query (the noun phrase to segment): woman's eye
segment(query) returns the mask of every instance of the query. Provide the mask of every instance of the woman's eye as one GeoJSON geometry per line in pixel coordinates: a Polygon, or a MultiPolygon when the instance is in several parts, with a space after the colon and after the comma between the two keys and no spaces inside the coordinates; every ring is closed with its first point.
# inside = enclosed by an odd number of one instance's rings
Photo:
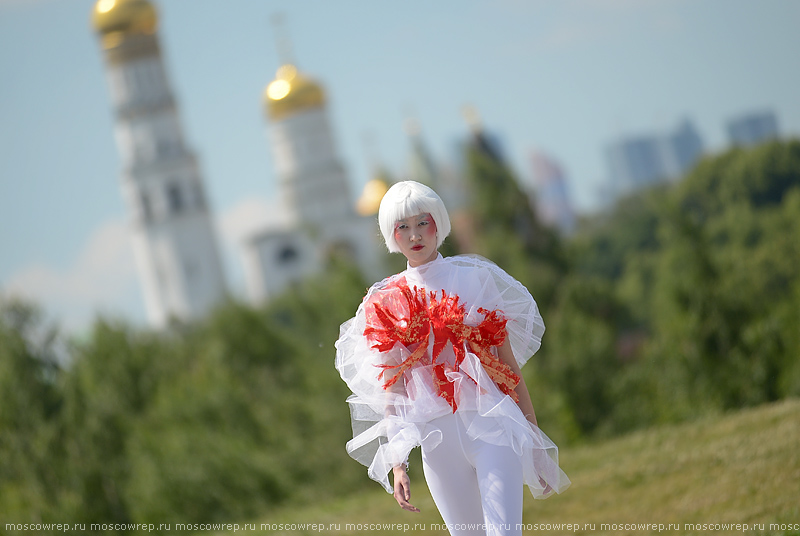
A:
{"type": "Polygon", "coordinates": [[[429,222],[427,221],[422,221],[418,224],[421,226],[424,226],[428,225],[429,222]]]}

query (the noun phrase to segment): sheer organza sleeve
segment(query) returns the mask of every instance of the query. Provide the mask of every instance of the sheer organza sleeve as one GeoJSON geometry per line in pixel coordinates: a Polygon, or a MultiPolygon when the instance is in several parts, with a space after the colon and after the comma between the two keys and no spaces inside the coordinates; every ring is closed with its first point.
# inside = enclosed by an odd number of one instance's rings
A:
{"type": "Polygon", "coordinates": [[[465,255],[446,259],[459,269],[448,271],[450,288],[456,289],[464,301],[473,305],[471,313],[475,314],[478,307],[501,310],[508,321],[506,328],[508,332],[508,339],[517,362],[521,368],[541,346],[545,325],[535,300],[527,288],[491,261],[476,255],[465,255]]]}
{"type": "MultiPolygon", "coordinates": [[[[350,456],[367,467],[370,478],[382,484],[387,491],[393,491],[387,475],[393,467],[407,463],[409,452],[422,443],[418,427],[406,419],[411,407],[405,388],[405,381],[402,376],[392,385],[385,389],[382,372],[388,367],[398,365],[410,355],[409,351],[399,343],[380,349],[372,348],[376,343],[364,334],[376,321],[374,305],[383,304],[393,300],[393,291],[385,281],[372,287],[353,318],[341,325],[339,338],[336,344],[336,368],[353,393],[347,400],[350,407],[353,432],[353,439],[347,443],[346,448],[350,456]]],[[[394,309],[393,314],[402,315],[403,311],[394,309]]]]}

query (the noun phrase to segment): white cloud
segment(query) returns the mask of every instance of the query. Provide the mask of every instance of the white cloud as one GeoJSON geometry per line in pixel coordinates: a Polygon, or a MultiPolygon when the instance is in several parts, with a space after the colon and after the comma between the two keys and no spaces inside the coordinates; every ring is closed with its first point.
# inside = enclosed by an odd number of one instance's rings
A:
{"type": "Polygon", "coordinates": [[[4,286],[3,294],[23,297],[43,306],[47,312],[54,315],[67,332],[82,331],[89,326],[96,314],[104,312],[123,316],[135,321],[141,320],[141,300],[137,283],[129,232],[126,222],[115,220],[103,224],[93,232],[73,263],[64,270],[40,263],[28,265],[9,277],[4,286]]]}
{"type": "MultiPolygon", "coordinates": [[[[96,315],[109,314],[122,317],[137,324],[144,324],[144,307],[136,272],[128,225],[125,221],[114,220],[102,224],[91,234],[73,262],[64,269],[41,263],[32,263],[12,274],[4,283],[0,295],[19,296],[39,304],[69,333],[80,333],[89,328],[96,315]]],[[[215,214],[215,222],[225,266],[229,276],[233,275],[233,291],[243,296],[244,288],[241,254],[242,245],[248,237],[265,229],[289,223],[289,214],[280,204],[253,196],[215,214]]]]}

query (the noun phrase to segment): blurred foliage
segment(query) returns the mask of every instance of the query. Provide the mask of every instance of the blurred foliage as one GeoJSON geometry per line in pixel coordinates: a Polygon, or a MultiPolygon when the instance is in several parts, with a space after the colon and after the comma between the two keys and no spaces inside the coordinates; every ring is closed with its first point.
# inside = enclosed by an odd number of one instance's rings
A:
{"type": "MultiPolygon", "coordinates": [[[[620,201],[614,210],[584,223],[584,230],[570,242],[569,259],[578,278],[601,277],[611,289],[621,309],[614,316],[619,371],[606,385],[614,404],[597,430],[614,433],[659,422],[671,422],[800,394],[797,369],[798,358],[800,261],[800,142],[773,142],[747,150],[738,148],[704,160],[680,182],[640,192],[620,201]]],[[[587,331],[585,349],[577,359],[591,368],[588,374],[599,373],[590,365],[595,336],[587,331]]],[[[567,301],[558,304],[555,321],[574,325],[581,322],[580,315],[564,314],[567,301]]],[[[574,360],[576,356],[567,356],[568,341],[558,336],[550,341],[559,354],[556,360],[574,360]]],[[[576,415],[590,414],[595,410],[572,396],[571,406],[576,415]]]]}
{"type": "Polygon", "coordinates": [[[248,518],[291,501],[308,501],[368,486],[361,471],[353,471],[343,445],[351,436],[346,403],[347,389],[333,368],[333,343],[341,323],[352,315],[367,287],[355,269],[339,263],[327,274],[287,292],[281,299],[261,309],[233,302],[220,307],[205,321],[195,324],[175,324],[166,334],[134,329],[125,323],[100,319],[84,342],[70,343],[64,367],[58,367],[53,347],[58,337],[33,307],[16,302],[1,303],[0,331],[0,512],[15,514],[14,522],[85,523],[87,533],[92,523],[229,521],[248,518]]]}
{"type": "MultiPolygon", "coordinates": [[[[7,300],[0,303],[0,512],[13,514],[14,522],[125,522],[190,522],[244,520],[289,503],[308,503],[373,485],[342,448],[351,435],[345,398],[350,394],[332,365],[339,324],[352,315],[368,287],[356,270],[340,258],[332,258],[330,270],[259,309],[231,301],[200,323],[176,324],[167,332],[142,331],[115,319],[99,319],[83,341],[68,341],[31,305],[7,300]]],[[[489,257],[527,285],[538,300],[548,327],[542,350],[524,370],[542,427],[558,442],[580,441],[665,422],[673,422],[800,395],[800,143],[792,140],[708,157],[680,182],[631,194],[607,212],[587,219],[577,234],[566,239],[541,226],[512,173],[497,155],[477,146],[467,151],[465,174],[472,204],[468,219],[475,252],[489,257]]],[[[462,243],[454,239],[448,246],[456,252],[462,243]]]]}
{"type": "MultiPolygon", "coordinates": [[[[464,178],[469,194],[468,217],[460,221],[471,228],[467,231],[470,239],[463,253],[477,253],[492,260],[529,288],[541,304],[550,304],[565,266],[560,241],[556,232],[540,223],[535,213],[534,205],[522,188],[510,168],[481,133],[476,133],[472,141],[466,148],[464,178]]],[[[456,234],[464,230],[455,228],[456,234]]]]}

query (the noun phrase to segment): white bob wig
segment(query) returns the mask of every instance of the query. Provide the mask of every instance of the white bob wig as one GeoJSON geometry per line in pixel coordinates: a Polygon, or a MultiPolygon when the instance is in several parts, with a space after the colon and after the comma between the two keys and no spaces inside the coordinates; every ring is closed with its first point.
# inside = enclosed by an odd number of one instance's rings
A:
{"type": "Polygon", "coordinates": [[[441,245],[451,230],[450,220],[445,206],[441,199],[436,192],[427,186],[415,181],[402,181],[391,186],[381,200],[378,216],[378,221],[380,229],[389,252],[396,253],[402,252],[394,238],[394,232],[396,223],[401,220],[424,213],[429,213],[435,222],[437,229],[437,249],[441,245]]]}

